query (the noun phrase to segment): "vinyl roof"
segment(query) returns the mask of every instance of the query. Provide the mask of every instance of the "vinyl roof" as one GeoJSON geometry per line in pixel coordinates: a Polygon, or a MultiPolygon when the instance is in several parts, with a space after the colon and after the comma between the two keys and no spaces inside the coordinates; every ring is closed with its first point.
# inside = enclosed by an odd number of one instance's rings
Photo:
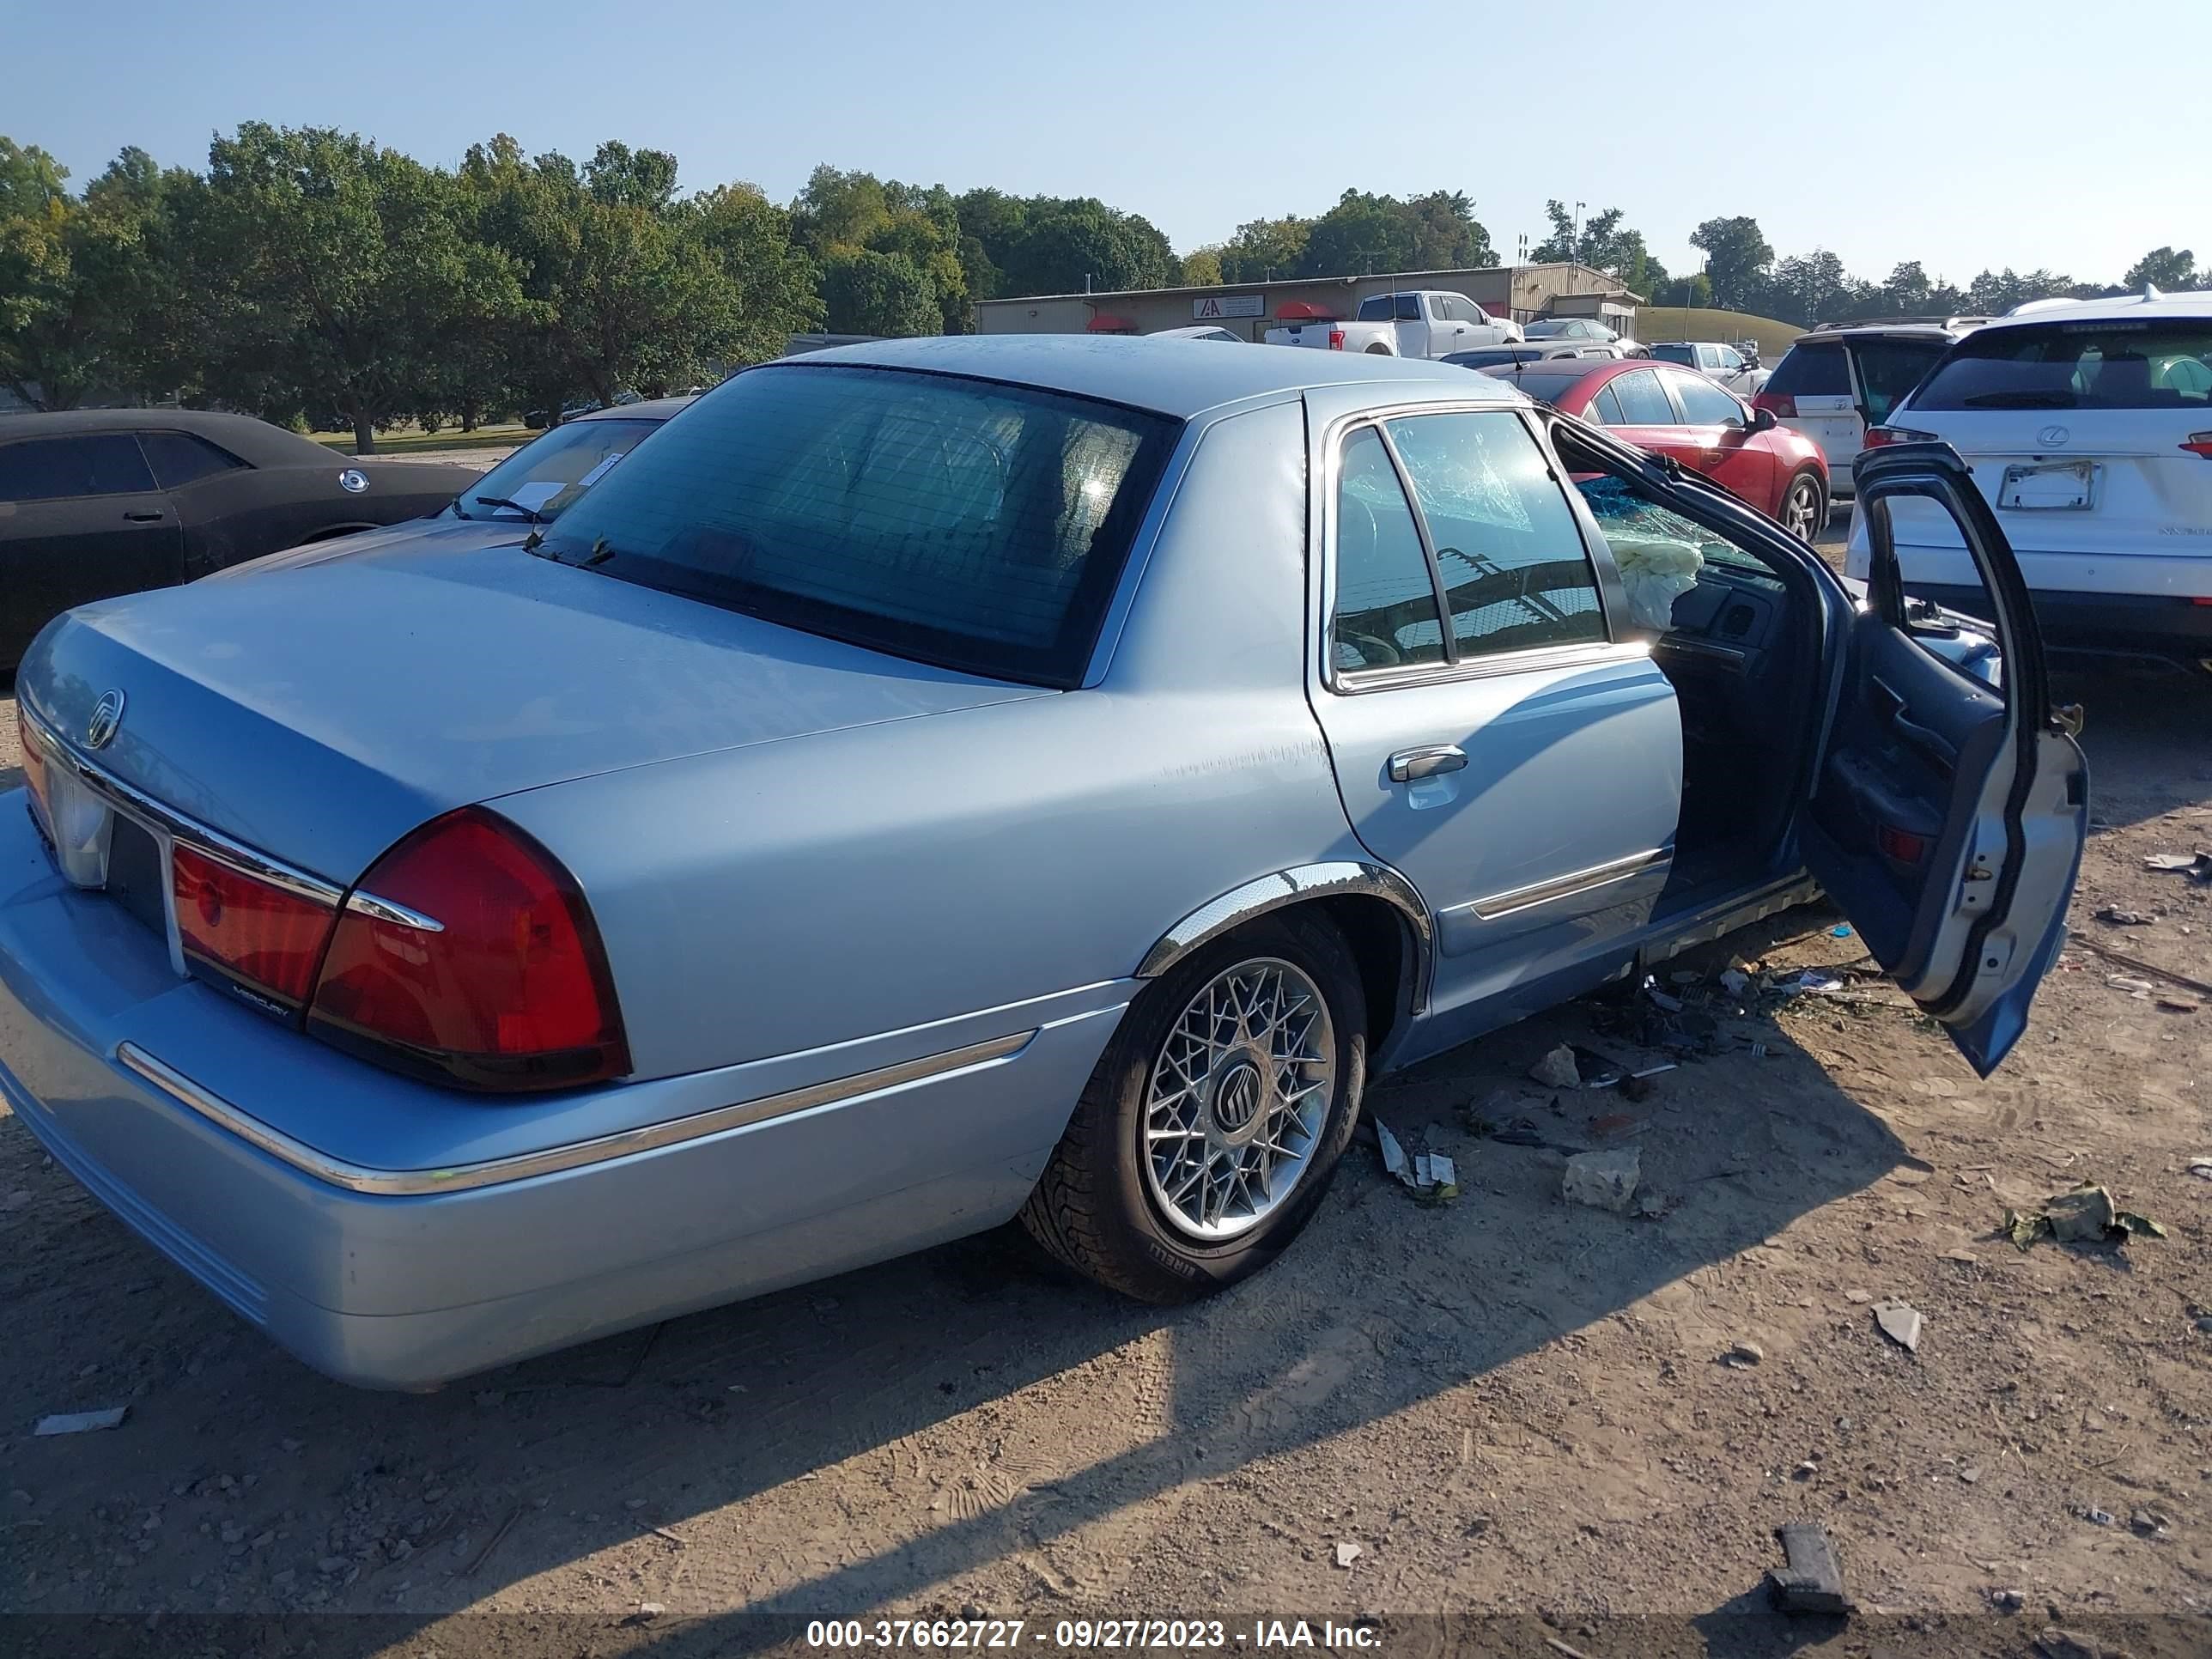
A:
{"type": "Polygon", "coordinates": [[[1445,386],[1459,396],[1509,403],[1522,401],[1509,386],[1459,367],[1422,360],[1313,348],[1264,345],[1234,346],[1185,338],[1035,334],[922,337],[877,342],[817,352],[762,367],[805,371],[820,366],[875,366],[957,374],[1015,383],[1116,403],[1185,419],[1224,404],[1316,387],[1351,385],[1445,386]]]}

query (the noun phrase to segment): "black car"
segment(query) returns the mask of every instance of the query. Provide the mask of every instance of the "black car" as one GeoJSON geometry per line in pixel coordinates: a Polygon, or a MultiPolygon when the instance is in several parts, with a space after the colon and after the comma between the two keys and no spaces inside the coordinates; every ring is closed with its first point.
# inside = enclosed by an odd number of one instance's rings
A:
{"type": "Polygon", "coordinates": [[[276,550],[436,513],[481,475],[467,466],[349,458],[275,426],[244,416],[177,410],[100,410],[0,416],[0,673],[10,672],[43,623],[64,610],[88,601],[184,581],[276,550]]]}

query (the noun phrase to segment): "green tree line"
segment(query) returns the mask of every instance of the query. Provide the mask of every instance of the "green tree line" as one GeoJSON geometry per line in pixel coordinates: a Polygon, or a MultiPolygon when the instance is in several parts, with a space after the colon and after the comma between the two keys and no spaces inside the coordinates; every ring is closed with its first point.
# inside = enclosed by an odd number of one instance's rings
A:
{"type": "MultiPolygon", "coordinates": [[[[365,451],[377,431],[409,418],[432,428],[708,384],[732,368],[776,356],[797,331],[900,335],[967,331],[976,301],[1013,295],[1493,265],[1499,256],[1467,195],[1442,190],[1406,198],[1348,189],[1325,213],[1250,221],[1224,241],[1178,254],[1151,221],[1096,199],[949,191],[823,166],[788,205],[741,181],[681,191],[675,156],[609,140],[581,165],[556,152],[531,156],[505,134],[471,148],[457,168],[432,167],[352,133],[250,122],[212,141],[205,170],[163,167],[131,148],[79,191],[48,153],[0,136],[0,383],[37,407],[69,408],[92,396],[221,404],[291,423],[351,429],[365,451]]],[[[1586,216],[1553,200],[1533,261],[1580,260],[1657,303],[1718,305],[1805,325],[1850,316],[2002,309],[2029,298],[2189,286],[2197,278],[2189,250],[2156,249],[2108,289],[2044,270],[1984,272],[1960,289],[1904,262],[1880,284],[1851,277],[1827,250],[1780,259],[1749,216],[1707,220],[1690,239],[1705,257],[1700,273],[1672,276],[1615,207],[1586,216]]]]}

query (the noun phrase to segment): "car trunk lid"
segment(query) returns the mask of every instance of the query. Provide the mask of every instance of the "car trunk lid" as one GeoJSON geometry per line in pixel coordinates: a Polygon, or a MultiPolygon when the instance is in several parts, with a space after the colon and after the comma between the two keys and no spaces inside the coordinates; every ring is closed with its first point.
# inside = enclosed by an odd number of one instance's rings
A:
{"type": "Polygon", "coordinates": [[[904,660],[536,557],[512,545],[463,554],[404,545],[331,562],[132,596],[80,609],[43,634],[18,675],[18,696],[60,739],[81,750],[102,694],[123,693],[122,717],[111,738],[88,756],[101,769],[174,811],[333,883],[348,884],[398,837],[441,811],[550,783],[700,753],[1048,693],[904,660]]]}

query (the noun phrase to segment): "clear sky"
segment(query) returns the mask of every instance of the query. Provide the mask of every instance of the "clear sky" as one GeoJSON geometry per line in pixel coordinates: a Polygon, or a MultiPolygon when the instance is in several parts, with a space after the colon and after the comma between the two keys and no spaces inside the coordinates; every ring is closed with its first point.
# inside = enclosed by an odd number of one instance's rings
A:
{"type": "Polygon", "coordinates": [[[1097,198],[1150,216],[1183,252],[1255,217],[1322,211],[1347,186],[1404,195],[1440,187],[1466,191],[1503,256],[1543,234],[1545,198],[1619,207],[1674,270],[1695,267],[1687,234],[1708,216],[1747,212],[1783,255],[1830,246],[1855,275],[1877,279],[1907,258],[1962,284],[1982,267],[2047,268],[2107,281],[2154,246],[2189,246],[2212,264],[2212,0],[1832,0],[1824,4],[1424,0],[1312,9],[1251,0],[1070,5],[1060,0],[527,0],[521,3],[293,3],[289,0],[0,0],[0,133],[53,151],[81,181],[131,143],[167,163],[204,164],[208,137],[246,119],[345,127],[440,164],[496,131],[583,160],[605,137],[676,153],[687,188],[744,178],[787,201],[817,161],[914,181],[1097,198]]]}

